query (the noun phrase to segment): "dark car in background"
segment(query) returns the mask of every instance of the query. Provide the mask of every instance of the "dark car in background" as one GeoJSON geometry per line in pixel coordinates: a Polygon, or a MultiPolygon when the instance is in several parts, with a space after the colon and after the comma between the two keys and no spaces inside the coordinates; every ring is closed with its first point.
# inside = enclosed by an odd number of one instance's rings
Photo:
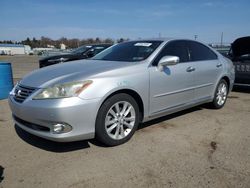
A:
{"type": "Polygon", "coordinates": [[[246,37],[242,37],[237,39],[232,43],[231,48],[228,54],[228,57],[233,61],[235,68],[235,84],[233,85],[246,86],[250,86],[250,36],[246,37]]]}
{"type": "Polygon", "coordinates": [[[107,48],[111,46],[113,44],[95,44],[93,45],[85,45],[80,47],[69,53],[61,54],[50,56],[45,57],[39,60],[39,66],[40,68],[48,66],[55,64],[61,63],[69,61],[84,59],[90,58],[94,56],[102,51],[107,48]]]}

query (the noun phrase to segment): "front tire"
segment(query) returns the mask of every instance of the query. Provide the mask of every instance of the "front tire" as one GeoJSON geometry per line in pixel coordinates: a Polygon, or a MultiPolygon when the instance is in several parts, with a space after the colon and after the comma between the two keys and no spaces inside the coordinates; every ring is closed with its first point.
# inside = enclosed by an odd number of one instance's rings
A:
{"type": "Polygon", "coordinates": [[[228,93],[228,89],[229,87],[227,83],[223,78],[218,84],[216,88],[216,89],[213,101],[211,104],[214,109],[218,109],[222,108],[225,104],[227,99],[228,93]]]}
{"type": "Polygon", "coordinates": [[[112,96],[105,101],[100,108],[97,116],[96,123],[96,138],[103,143],[108,146],[114,146],[122,144],[128,141],[132,137],[138,126],[139,122],[139,109],[138,105],[134,99],[134,98],[129,95],[124,93],[120,93],[112,96]]]}

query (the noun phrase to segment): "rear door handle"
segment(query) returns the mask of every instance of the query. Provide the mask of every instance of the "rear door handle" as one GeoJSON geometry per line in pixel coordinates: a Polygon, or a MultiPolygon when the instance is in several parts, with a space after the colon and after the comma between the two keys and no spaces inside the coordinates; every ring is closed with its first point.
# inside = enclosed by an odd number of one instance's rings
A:
{"type": "Polygon", "coordinates": [[[220,63],[215,66],[218,68],[222,66],[222,63],[220,63]]]}
{"type": "Polygon", "coordinates": [[[193,67],[189,67],[185,70],[188,72],[196,71],[195,70],[195,68],[193,67]]]}

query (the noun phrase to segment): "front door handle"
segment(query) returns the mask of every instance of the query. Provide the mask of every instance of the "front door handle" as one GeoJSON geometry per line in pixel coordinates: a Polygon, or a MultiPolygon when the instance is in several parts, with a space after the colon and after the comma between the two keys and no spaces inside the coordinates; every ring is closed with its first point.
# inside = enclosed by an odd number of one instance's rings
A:
{"type": "Polygon", "coordinates": [[[215,66],[218,68],[222,66],[222,63],[220,63],[215,66]]]}
{"type": "Polygon", "coordinates": [[[195,68],[193,67],[189,67],[185,70],[188,72],[196,71],[195,70],[195,68]]]}

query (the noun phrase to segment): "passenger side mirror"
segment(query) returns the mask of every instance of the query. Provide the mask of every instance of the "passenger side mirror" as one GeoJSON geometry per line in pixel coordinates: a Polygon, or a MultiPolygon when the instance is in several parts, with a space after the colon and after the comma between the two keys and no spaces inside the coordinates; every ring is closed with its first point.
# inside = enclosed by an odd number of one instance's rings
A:
{"type": "Polygon", "coordinates": [[[180,60],[179,57],[175,56],[165,56],[161,58],[158,64],[158,69],[161,71],[163,71],[163,68],[166,66],[177,65],[175,64],[179,63],[180,60]]]}

